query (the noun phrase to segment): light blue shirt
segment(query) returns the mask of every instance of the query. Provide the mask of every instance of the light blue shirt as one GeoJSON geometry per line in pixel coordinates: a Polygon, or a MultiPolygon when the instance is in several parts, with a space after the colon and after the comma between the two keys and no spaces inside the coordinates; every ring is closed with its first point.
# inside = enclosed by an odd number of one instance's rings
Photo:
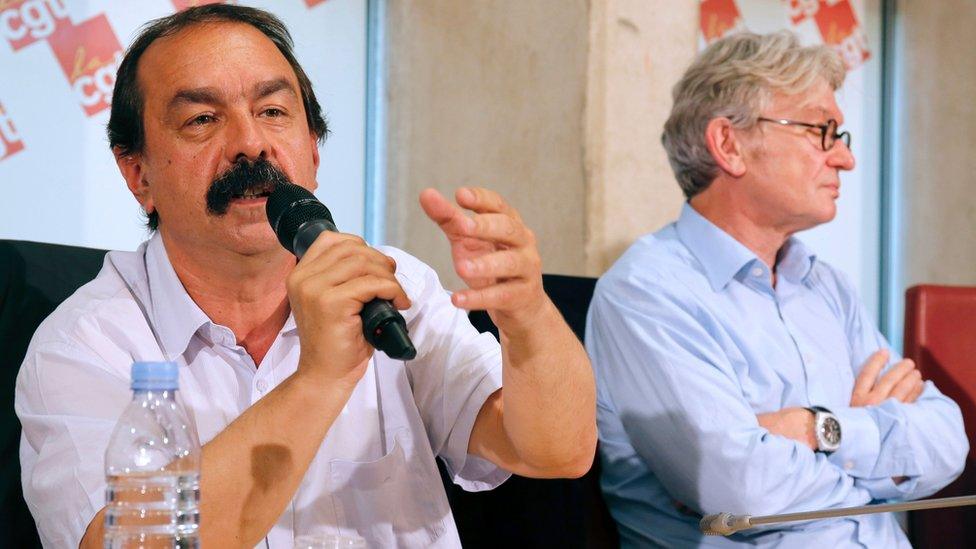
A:
{"type": "MultiPolygon", "coordinates": [[[[763,547],[908,547],[908,542],[892,514],[866,515],[747,530],[727,538],[701,535],[697,517],[679,505],[702,514],[725,512],[757,516],[868,504],[879,500],[920,498],[934,493],[961,473],[968,447],[959,407],[928,381],[916,403],[906,405],[891,398],[877,406],[852,408],[850,401],[856,375],[872,352],[889,346],[845,277],[809,252],[797,238],[790,238],[779,254],[775,289],[768,268],[757,256],[686,204],[678,221],[637,241],[598,283],[587,321],[586,343],[596,372],[603,490],[624,546],[725,547],[747,544],[763,547]],[[834,412],[842,423],[841,449],[828,456],[760,427],[756,415],[793,407],[822,406],[834,412]],[[891,477],[909,477],[897,486],[891,477]]],[[[892,350],[891,364],[901,358],[892,350]]]]}

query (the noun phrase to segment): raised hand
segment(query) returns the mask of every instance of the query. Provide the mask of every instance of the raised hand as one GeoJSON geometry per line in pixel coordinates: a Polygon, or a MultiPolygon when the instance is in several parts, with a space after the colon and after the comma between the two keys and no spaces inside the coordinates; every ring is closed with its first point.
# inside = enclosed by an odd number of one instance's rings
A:
{"type": "Polygon", "coordinates": [[[498,193],[482,188],[460,188],[455,194],[457,205],[453,204],[434,189],[427,189],[420,194],[420,202],[425,212],[442,230],[450,242],[454,269],[470,289],[453,293],[452,300],[455,306],[466,309],[485,309],[502,331],[529,327],[534,316],[541,313],[549,301],[542,288],[541,275],[541,263],[534,234],[526,227],[517,211],[505,202],[498,193]],[[475,213],[470,218],[461,208],[475,213]]]}

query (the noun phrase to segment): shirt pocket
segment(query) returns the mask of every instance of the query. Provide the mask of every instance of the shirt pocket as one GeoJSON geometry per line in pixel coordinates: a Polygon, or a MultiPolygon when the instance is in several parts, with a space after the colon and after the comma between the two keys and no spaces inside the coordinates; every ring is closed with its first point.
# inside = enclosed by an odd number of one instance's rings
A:
{"type": "Polygon", "coordinates": [[[433,491],[441,489],[440,479],[429,472],[413,449],[409,433],[405,430],[395,433],[392,448],[388,454],[374,461],[363,462],[336,460],[330,462],[331,492],[342,513],[345,524],[356,530],[366,540],[368,547],[425,547],[431,545],[444,533],[446,519],[451,515],[444,496],[433,491]]]}

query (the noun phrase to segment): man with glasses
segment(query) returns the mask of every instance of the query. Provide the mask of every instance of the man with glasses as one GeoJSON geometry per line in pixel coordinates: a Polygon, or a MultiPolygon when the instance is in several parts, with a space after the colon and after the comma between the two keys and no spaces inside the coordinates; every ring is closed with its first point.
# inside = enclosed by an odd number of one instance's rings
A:
{"type": "Polygon", "coordinates": [[[599,282],[590,311],[586,341],[597,375],[603,489],[625,546],[727,547],[745,544],[763,547],[909,546],[907,539],[892,515],[868,515],[745,530],[728,538],[702,536],[697,523],[702,514],[720,513],[765,515],[861,505],[880,500],[920,498],[934,493],[961,473],[968,447],[958,406],[921,377],[910,360],[902,360],[883,337],[846,277],[807,249],[793,234],[834,219],[842,171],[854,169],[849,133],[840,131],[844,118],[833,96],[846,74],[839,57],[825,46],[802,47],[789,32],[763,36],[745,33],[720,40],[702,53],[675,87],[673,108],[662,139],[686,202],[677,221],[635,243],[599,282]]]}

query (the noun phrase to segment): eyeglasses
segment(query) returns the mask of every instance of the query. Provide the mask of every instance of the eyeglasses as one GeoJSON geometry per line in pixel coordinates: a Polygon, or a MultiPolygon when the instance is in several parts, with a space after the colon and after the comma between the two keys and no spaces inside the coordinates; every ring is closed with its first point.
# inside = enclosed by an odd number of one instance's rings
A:
{"type": "Polygon", "coordinates": [[[845,146],[849,148],[851,141],[851,134],[847,131],[838,133],[838,122],[834,119],[828,120],[826,124],[814,124],[784,119],[775,119],[759,117],[758,121],[775,123],[780,125],[789,126],[799,126],[819,130],[821,138],[821,145],[823,150],[827,151],[831,150],[838,139],[842,140],[845,146]]]}

